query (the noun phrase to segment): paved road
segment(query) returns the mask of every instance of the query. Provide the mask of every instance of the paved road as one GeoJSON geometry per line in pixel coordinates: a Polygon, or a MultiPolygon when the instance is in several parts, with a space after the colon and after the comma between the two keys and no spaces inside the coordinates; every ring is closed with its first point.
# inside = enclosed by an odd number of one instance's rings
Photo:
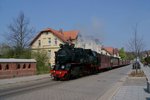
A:
{"type": "Polygon", "coordinates": [[[21,82],[19,82],[11,84],[1,85],[0,88],[0,97],[8,96],[8,95],[10,96],[15,94],[16,95],[17,93],[24,92],[22,93],[35,90],[41,88],[54,85],[63,83],[60,81],[54,81],[51,79],[49,78],[51,77],[47,77],[47,78],[36,80],[21,82]]]}
{"type": "MultiPolygon", "coordinates": [[[[124,77],[131,68],[131,66],[128,66],[120,68],[105,72],[100,73],[96,75],[89,76],[80,78],[78,79],[62,82],[56,82],[56,84],[49,84],[42,86],[39,88],[34,88],[29,91],[27,90],[25,90],[21,92],[17,92],[12,94],[6,95],[0,97],[0,100],[96,100],[99,98],[116,83],[123,77],[124,77]]],[[[50,83],[52,82],[50,79],[50,83]]]]}

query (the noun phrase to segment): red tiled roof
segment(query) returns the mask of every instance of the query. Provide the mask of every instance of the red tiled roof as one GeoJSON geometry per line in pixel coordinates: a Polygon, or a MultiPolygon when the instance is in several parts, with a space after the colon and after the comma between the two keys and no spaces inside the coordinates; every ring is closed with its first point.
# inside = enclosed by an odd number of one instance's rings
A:
{"type": "Polygon", "coordinates": [[[113,52],[113,48],[111,47],[103,47],[103,49],[110,53],[112,56],[113,52]]]}
{"type": "Polygon", "coordinates": [[[30,45],[32,45],[38,38],[43,32],[51,32],[52,33],[64,42],[67,42],[71,40],[75,40],[77,38],[79,31],[74,30],[70,31],[64,31],[60,30],[60,31],[49,28],[48,28],[44,30],[43,30],[31,41],[30,45]]]}
{"type": "Polygon", "coordinates": [[[63,32],[64,35],[67,40],[72,39],[70,40],[75,40],[76,39],[79,32],[80,31],[71,30],[73,31],[67,31],[63,32]]]}
{"type": "Polygon", "coordinates": [[[102,48],[111,54],[111,55],[116,54],[118,53],[118,49],[111,47],[104,47],[102,48]]]}

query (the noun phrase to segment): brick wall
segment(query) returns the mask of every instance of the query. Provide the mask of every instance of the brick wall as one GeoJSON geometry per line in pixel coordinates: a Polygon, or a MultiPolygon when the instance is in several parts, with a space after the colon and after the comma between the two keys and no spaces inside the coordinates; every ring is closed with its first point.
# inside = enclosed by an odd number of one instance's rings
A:
{"type": "Polygon", "coordinates": [[[34,62],[23,62],[25,63],[17,62],[3,62],[1,63],[0,61],[0,79],[5,78],[10,78],[24,76],[35,75],[36,73],[36,63],[34,62]]]}

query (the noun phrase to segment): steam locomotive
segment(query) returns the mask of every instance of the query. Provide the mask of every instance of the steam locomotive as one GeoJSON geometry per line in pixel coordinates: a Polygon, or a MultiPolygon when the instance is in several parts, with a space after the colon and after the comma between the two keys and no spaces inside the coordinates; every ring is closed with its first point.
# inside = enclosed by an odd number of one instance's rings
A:
{"type": "Polygon", "coordinates": [[[112,68],[128,64],[128,62],[127,61],[123,61],[118,58],[109,56],[103,55],[91,50],[92,49],[75,48],[73,44],[71,44],[65,43],[67,44],[62,44],[60,45],[60,49],[56,52],[55,53],[55,65],[54,65],[52,70],[50,71],[51,75],[54,79],[55,80],[67,80],[74,77],[78,77],[91,74],[96,73],[102,70],[102,69],[111,68],[112,68]]]}

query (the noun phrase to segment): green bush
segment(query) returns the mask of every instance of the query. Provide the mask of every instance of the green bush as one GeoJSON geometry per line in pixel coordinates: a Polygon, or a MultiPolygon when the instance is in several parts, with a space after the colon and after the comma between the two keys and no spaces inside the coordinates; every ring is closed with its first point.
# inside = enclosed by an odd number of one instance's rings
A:
{"type": "Polygon", "coordinates": [[[47,52],[43,51],[38,51],[36,52],[32,52],[32,58],[36,59],[37,63],[37,74],[41,74],[48,73],[50,69],[49,68],[48,61],[47,52]]]}
{"type": "Polygon", "coordinates": [[[23,52],[19,52],[18,50],[11,48],[4,48],[6,49],[2,50],[2,54],[0,58],[14,58],[27,59],[31,59],[31,50],[28,48],[27,48],[23,50],[21,51],[23,52]]]}
{"type": "Polygon", "coordinates": [[[149,56],[144,59],[147,64],[150,64],[150,56],[149,56]]]}

